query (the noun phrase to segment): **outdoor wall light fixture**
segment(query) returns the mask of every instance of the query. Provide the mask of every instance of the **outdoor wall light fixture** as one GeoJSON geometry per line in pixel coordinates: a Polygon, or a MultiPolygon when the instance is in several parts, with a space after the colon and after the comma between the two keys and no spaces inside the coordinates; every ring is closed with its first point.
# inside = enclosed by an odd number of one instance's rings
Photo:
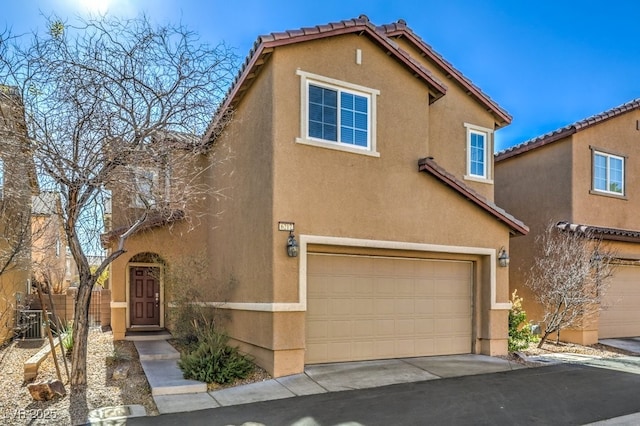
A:
{"type": "Polygon", "coordinates": [[[506,267],[509,265],[510,259],[508,254],[503,246],[500,250],[498,256],[498,260],[500,267],[506,267]]]}
{"type": "Polygon", "coordinates": [[[290,231],[287,242],[287,253],[289,257],[297,257],[299,252],[299,247],[297,242],[293,233],[293,231],[290,231]]]}

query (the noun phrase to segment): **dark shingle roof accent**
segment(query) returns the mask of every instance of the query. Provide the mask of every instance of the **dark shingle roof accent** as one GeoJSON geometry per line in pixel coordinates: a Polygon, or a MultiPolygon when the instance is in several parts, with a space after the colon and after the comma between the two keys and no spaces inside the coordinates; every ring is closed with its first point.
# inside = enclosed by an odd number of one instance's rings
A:
{"type": "Polygon", "coordinates": [[[428,173],[456,191],[465,198],[478,206],[511,228],[512,235],[526,235],[530,230],[524,223],[490,201],[462,182],[453,175],[437,164],[431,156],[418,161],[419,171],[428,173]]]}
{"type": "Polygon", "coordinates": [[[557,228],[563,231],[576,233],[586,235],[592,235],[604,240],[640,243],[640,231],[615,228],[572,223],[565,221],[561,221],[556,224],[557,228]]]}
{"type": "MultiPolygon", "coordinates": [[[[146,220],[138,227],[135,233],[137,233],[154,228],[161,227],[181,220],[185,218],[185,213],[181,210],[171,210],[169,211],[151,212],[146,220]]],[[[118,240],[120,236],[129,230],[130,226],[122,226],[120,227],[100,235],[101,244],[105,249],[109,247],[109,245],[118,240]]]]}
{"type": "Polygon", "coordinates": [[[640,97],[636,99],[576,122],[524,142],[501,151],[495,155],[495,161],[501,161],[527,152],[567,137],[577,132],[623,114],[640,108],[640,97]]]}
{"type": "Polygon", "coordinates": [[[399,47],[392,37],[406,36],[423,54],[431,59],[451,77],[467,90],[469,94],[482,104],[494,115],[499,126],[511,123],[511,117],[493,101],[410,30],[402,19],[396,23],[377,27],[371,23],[366,15],[360,15],[358,18],[282,32],[277,32],[258,37],[229,90],[221,106],[214,116],[204,136],[205,142],[213,142],[219,133],[219,127],[224,126],[228,112],[237,105],[276,47],[296,43],[339,35],[356,33],[367,36],[399,61],[416,77],[422,79],[430,88],[430,103],[445,95],[447,87],[419,62],[408,53],[399,47]]]}
{"type": "Polygon", "coordinates": [[[494,115],[498,127],[502,127],[511,123],[512,117],[502,108],[469,79],[464,75],[420,37],[409,28],[404,20],[401,19],[394,23],[378,26],[378,30],[384,33],[389,37],[403,37],[408,40],[421,51],[422,55],[427,57],[432,61],[446,74],[448,78],[452,78],[466,90],[469,95],[485,106],[486,110],[494,115]]]}

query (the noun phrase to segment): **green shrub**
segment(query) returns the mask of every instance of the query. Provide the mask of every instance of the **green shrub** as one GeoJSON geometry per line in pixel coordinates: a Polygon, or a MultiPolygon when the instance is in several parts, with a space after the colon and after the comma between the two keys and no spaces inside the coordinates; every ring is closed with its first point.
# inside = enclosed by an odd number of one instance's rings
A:
{"type": "Polygon", "coordinates": [[[73,335],[73,329],[72,322],[69,322],[66,326],[62,325],[56,333],[57,336],[61,339],[60,343],[64,349],[64,353],[69,356],[72,352],[74,344],[73,335]]]}
{"type": "Polygon", "coordinates": [[[184,378],[197,380],[209,383],[217,383],[222,384],[231,382],[236,379],[241,379],[246,377],[253,371],[254,365],[250,359],[240,353],[237,348],[228,345],[228,336],[211,330],[206,334],[201,334],[200,339],[195,350],[188,354],[182,356],[178,363],[179,366],[183,372],[184,378]]]}
{"type": "Polygon", "coordinates": [[[526,313],[522,308],[522,304],[523,298],[517,295],[517,290],[514,290],[512,297],[512,306],[509,312],[508,322],[509,324],[509,331],[508,348],[509,352],[515,352],[527,348],[531,342],[537,341],[538,337],[532,333],[532,324],[527,322],[526,313]]]}

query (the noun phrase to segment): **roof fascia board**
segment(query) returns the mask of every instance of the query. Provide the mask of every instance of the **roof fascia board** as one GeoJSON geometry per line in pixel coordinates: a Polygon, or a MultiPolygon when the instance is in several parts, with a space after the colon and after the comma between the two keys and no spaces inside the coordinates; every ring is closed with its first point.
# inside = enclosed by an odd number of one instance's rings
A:
{"type": "Polygon", "coordinates": [[[512,123],[512,117],[498,105],[494,101],[489,98],[474,85],[470,83],[461,73],[439,55],[434,52],[433,49],[411,31],[404,29],[396,29],[385,33],[390,37],[394,37],[401,36],[406,38],[426,56],[445,72],[455,78],[456,81],[478,101],[486,106],[488,112],[492,114],[497,118],[503,122],[498,124],[500,128],[512,123]]]}
{"type": "Polygon", "coordinates": [[[229,110],[243,89],[249,77],[254,72],[257,65],[263,63],[262,59],[264,55],[270,53],[277,47],[335,36],[357,33],[365,34],[371,39],[385,49],[398,60],[417,77],[425,81],[430,90],[430,104],[446,94],[447,87],[432,76],[421,65],[411,58],[409,54],[398,47],[388,38],[366,24],[358,24],[352,26],[348,26],[299,35],[278,38],[278,34],[273,34],[274,40],[265,40],[268,36],[261,36],[249,59],[227,95],[223,103],[216,113],[204,136],[204,141],[209,141],[214,131],[220,123],[221,119],[225,116],[225,112],[229,110]]]}
{"type": "Polygon", "coordinates": [[[529,228],[525,225],[513,219],[506,214],[491,205],[478,194],[456,179],[441,170],[440,166],[435,166],[433,160],[429,158],[419,160],[419,170],[430,174],[437,178],[444,183],[449,186],[464,197],[492,215],[500,221],[504,223],[516,234],[525,235],[529,233],[529,228]]]}

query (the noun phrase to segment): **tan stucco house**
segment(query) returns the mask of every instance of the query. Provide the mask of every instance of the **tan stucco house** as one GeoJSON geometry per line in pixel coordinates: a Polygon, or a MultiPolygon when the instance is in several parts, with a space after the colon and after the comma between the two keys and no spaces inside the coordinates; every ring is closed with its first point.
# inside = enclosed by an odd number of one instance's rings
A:
{"type": "MultiPolygon", "coordinates": [[[[241,349],[253,355],[274,377],[302,372],[306,364],[463,353],[506,354],[509,299],[508,268],[499,266],[499,252],[509,253],[511,237],[527,234],[528,227],[494,203],[494,132],[512,121],[506,112],[408,28],[404,20],[377,27],[364,16],[354,19],[259,37],[204,138],[211,144],[203,162],[221,156],[205,177],[221,192],[208,200],[207,211],[214,213],[191,225],[177,221],[152,223],[127,241],[127,253],[111,265],[113,338],[122,339],[132,330],[164,327],[172,296],[162,283],[162,271],[183,256],[205,256],[211,278],[202,283],[202,294],[211,294],[209,303],[216,304],[216,286],[233,284],[221,307],[227,314],[226,330],[241,349]],[[141,321],[135,316],[136,290],[157,298],[157,312],[141,321]],[[220,132],[220,122],[232,109],[234,118],[220,132]],[[294,238],[297,250],[286,249],[294,238]]],[[[114,192],[113,227],[118,228],[117,196],[114,192]]]]}
{"type": "Polygon", "coordinates": [[[640,100],[637,99],[515,146],[497,154],[495,160],[496,201],[524,220],[531,228],[531,232],[525,237],[512,240],[511,249],[510,287],[523,297],[529,318],[535,321],[541,318],[540,308],[534,303],[534,297],[525,286],[528,271],[536,254],[535,238],[553,223],[565,232],[589,232],[602,239],[617,254],[619,262],[598,318],[586,322],[582,329],[561,332],[561,339],[590,345],[602,338],[640,336],[640,216],[636,213],[640,208],[640,196],[636,190],[640,187],[640,160],[637,156],[640,133],[640,100]]]}
{"type": "Polygon", "coordinates": [[[25,297],[29,290],[30,264],[30,228],[31,196],[38,190],[33,167],[33,162],[29,154],[27,132],[22,101],[15,88],[0,84],[0,345],[14,335],[16,309],[25,302],[25,297]]]}
{"type": "Polygon", "coordinates": [[[31,253],[32,287],[37,288],[38,283],[47,291],[58,294],[64,293],[72,283],[78,280],[77,268],[68,247],[66,235],[60,219],[62,210],[60,193],[51,191],[42,191],[37,195],[32,196],[31,227],[32,234],[31,243],[31,253]]]}

